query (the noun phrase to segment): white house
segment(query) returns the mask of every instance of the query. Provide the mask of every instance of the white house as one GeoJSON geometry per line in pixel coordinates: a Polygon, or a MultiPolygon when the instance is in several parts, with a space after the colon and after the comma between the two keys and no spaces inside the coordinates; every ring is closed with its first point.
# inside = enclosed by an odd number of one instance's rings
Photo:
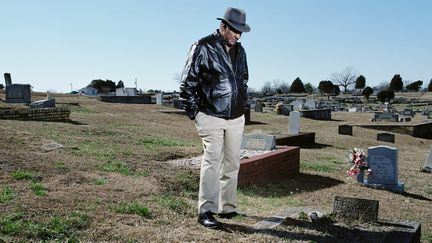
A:
{"type": "Polygon", "coordinates": [[[136,88],[117,88],[116,91],[116,96],[136,96],[137,94],[138,93],[136,88]]]}
{"type": "Polygon", "coordinates": [[[98,92],[98,90],[92,87],[87,86],[87,87],[82,88],[78,90],[80,94],[92,96],[96,96],[98,92]]]}

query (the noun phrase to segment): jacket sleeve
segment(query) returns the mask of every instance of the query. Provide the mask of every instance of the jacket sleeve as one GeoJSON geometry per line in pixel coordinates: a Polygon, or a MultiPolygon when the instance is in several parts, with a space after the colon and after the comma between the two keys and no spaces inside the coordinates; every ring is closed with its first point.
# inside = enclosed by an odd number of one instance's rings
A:
{"type": "Polygon", "coordinates": [[[182,99],[183,106],[184,106],[188,116],[192,120],[194,120],[199,110],[200,99],[197,93],[197,89],[199,86],[199,82],[201,74],[200,69],[201,64],[202,60],[202,53],[199,52],[201,48],[198,44],[198,41],[191,46],[185,66],[181,77],[180,96],[182,99]]]}

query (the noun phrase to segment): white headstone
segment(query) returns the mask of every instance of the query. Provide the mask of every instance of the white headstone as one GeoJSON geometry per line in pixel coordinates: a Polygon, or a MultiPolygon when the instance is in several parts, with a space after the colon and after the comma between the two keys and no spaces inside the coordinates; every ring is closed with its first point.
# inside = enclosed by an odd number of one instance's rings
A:
{"type": "Polygon", "coordinates": [[[431,148],[427,157],[424,165],[422,169],[423,171],[430,172],[432,171],[432,145],[431,148]]]}
{"type": "Polygon", "coordinates": [[[302,110],[303,102],[302,100],[296,100],[292,102],[293,108],[294,111],[298,111],[302,110]]]}
{"type": "Polygon", "coordinates": [[[357,112],[357,107],[352,107],[348,109],[348,112],[357,112]]]}
{"type": "Polygon", "coordinates": [[[163,98],[162,93],[156,93],[156,104],[158,105],[162,105],[163,103],[163,98]]]}
{"type": "Polygon", "coordinates": [[[289,119],[289,134],[294,135],[298,135],[300,132],[300,118],[301,116],[300,112],[296,111],[292,111],[294,112],[290,112],[289,119]]]}
{"type": "Polygon", "coordinates": [[[317,108],[317,102],[314,100],[306,100],[305,105],[304,105],[307,109],[312,110],[317,108]]]}

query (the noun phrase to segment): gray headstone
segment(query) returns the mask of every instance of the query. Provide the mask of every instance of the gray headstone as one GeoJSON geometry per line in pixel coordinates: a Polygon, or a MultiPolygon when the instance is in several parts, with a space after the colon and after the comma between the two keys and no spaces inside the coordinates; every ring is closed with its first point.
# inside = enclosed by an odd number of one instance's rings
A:
{"type": "Polygon", "coordinates": [[[353,130],[352,125],[340,125],[338,128],[338,134],[344,135],[348,135],[352,136],[353,130]]]}
{"type": "Polygon", "coordinates": [[[398,152],[397,148],[386,146],[377,146],[373,147],[368,147],[368,166],[372,171],[368,176],[367,183],[374,184],[383,184],[396,185],[398,182],[398,152]]]}
{"type": "Polygon", "coordinates": [[[55,100],[54,98],[50,98],[50,99],[41,100],[30,103],[30,108],[34,109],[39,108],[51,108],[55,107],[55,100]]]}
{"type": "Polygon", "coordinates": [[[300,132],[300,123],[301,113],[297,111],[292,111],[294,112],[290,112],[289,121],[289,134],[294,135],[298,135],[300,132]]]}
{"type": "Polygon", "coordinates": [[[12,81],[10,73],[4,73],[5,83],[6,86],[8,86],[12,84],[12,81]]]}
{"type": "Polygon", "coordinates": [[[31,93],[30,89],[31,89],[29,84],[12,84],[8,86],[6,86],[6,102],[9,103],[24,103],[29,104],[31,101],[31,93]]]}
{"type": "Polygon", "coordinates": [[[274,135],[262,134],[245,134],[243,137],[242,147],[243,149],[252,150],[274,150],[276,147],[276,139],[274,135]]]}
{"type": "Polygon", "coordinates": [[[386,142],[395,143],[395,134],[391,133],[378,133],[377,135],[377,139],[378,141],[382,141],[386,142]]]}
{"type": "Polygon", "coordinates": [[[431,148],[425,162],[424,166],[422,167],[422,171],[432,173],[432,145],[431,148]]]}
{"type": "Polygon", "coordinates": [[[263,106],[260,104],[256,104],[254,108],[254,111],[257,112],[263,112],[263,106]]]}

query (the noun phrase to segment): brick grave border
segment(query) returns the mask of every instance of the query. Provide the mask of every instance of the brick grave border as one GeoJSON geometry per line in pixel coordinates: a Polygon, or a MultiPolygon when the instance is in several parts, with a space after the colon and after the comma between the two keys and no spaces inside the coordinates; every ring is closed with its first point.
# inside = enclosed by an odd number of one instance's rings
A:
{"type": "Polygon", "coordinates": [[[262,184],[270,182],[276,182],[292,178],[300,173],[300,148],[291,146],[278,146],[276,150],[264,154],[241,160],[240,165],[240,170],[238,176],[238,185],[242,186],[258,184],[262,184]]]}

